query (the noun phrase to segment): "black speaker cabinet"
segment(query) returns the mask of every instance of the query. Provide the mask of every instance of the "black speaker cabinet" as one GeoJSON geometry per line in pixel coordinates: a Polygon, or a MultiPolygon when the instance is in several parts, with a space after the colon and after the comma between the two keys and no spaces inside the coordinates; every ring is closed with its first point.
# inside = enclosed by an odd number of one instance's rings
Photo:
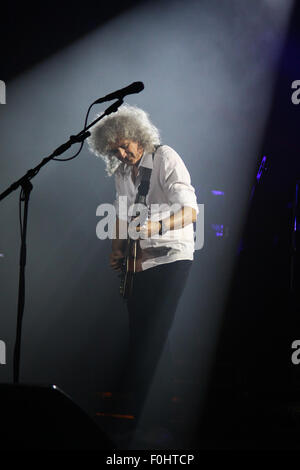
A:
{"type": "Polygon", "coordinates": [[[23,385],[0,384],[0,451],[7,450],[104,450],[113,448],[113,444],[92,419],[64,393],[54,385],[41,386],[23,385]]]}

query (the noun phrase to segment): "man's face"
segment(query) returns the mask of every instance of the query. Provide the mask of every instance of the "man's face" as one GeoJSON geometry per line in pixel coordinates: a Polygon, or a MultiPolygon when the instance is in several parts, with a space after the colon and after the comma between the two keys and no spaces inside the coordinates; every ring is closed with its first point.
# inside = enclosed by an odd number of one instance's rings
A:
{"type": "Polygon", "coordinates": [[[137,142],[130,140],[123,139],[119,141],[111,147],[110,155],[114,156],[123,162],[129,165],[136,165],[139,161],[143,155],[143,149],[141,145],[137,142]]]}

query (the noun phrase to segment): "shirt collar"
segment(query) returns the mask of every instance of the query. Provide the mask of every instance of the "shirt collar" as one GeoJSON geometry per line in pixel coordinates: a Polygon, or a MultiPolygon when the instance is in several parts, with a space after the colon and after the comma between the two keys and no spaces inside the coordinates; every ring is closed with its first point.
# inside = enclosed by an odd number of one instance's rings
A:
{"type": "Polygon", "coordinates": [[[151,169],[153,169],[153,160],[152,155],[153,154],[149,153],[144,154],[141,159],[139,166],[139,167],[143,167],[151,169]]]}
{"type": "MultiPolygon", "coordinates": [[[[142,167],[147,168],[152,170],[153,168],[153,158],[151,153],[144,153],[140,161],[138,168],[142,167]]],[[[131,175],[132,167],[131,165],[128,165],[124,163],[121,163],[120,168],[122,165],[123,170],[125,173],[126,174],[131,175]]]]}

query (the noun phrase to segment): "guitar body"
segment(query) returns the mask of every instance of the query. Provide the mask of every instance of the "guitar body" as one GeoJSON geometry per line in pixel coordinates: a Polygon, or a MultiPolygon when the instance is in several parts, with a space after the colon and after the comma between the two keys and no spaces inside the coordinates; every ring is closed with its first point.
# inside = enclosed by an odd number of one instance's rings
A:
{"type": "Polygon", "coordinates": [[[127,245],[126,254],[122,263],[121,271],[120,293],[123,298],[127,300],[130,296],[132,292],[133,287],[133,283],[134,273],[136,272],[136,268],[138,245],[138,241],[128,238],[127,245]]]}

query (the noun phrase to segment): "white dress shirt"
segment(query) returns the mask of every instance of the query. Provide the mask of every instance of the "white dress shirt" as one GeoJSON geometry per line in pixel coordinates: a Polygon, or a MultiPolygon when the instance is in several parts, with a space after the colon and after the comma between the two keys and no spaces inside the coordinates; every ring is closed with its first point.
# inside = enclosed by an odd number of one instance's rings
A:
{"type": "MultiPolygon", "coordinates": [[[[176,151],[167,145],[163,145],[157,149],[153,159],[151,154],[144,154],[140,161],[135,183],[132,179],[132,166],[121,163],[115,173],[116,196],[115,205],[117,216],[121,219],[130,221],[131,217],[119,211],[119,201],[120,196],[126,196],[127,209],[135,203],[137,193],[141,178],[143,167],[152,169],[149,191],[145,203],[150,207],[149,218],[154,221],[160,220],[172,214],[168,208],[175,204],[178,204],[177,210],[184,206],[193,207],[198,215],[198,209],[195,192],[191,182],[189,173],[183,161],[176,151]],[[166,205],[163,209],[157,206],[162,204],[166,205]],[[151,207],[155,203],[156,207],[151,207]]],[[[194,238],[193,223],[183,227],[163,234],[140,240],[140,247],[142,251],[141,268],[145,270],[155,266],[180,260],[193,260],[194,246],[194,238]]]]}

